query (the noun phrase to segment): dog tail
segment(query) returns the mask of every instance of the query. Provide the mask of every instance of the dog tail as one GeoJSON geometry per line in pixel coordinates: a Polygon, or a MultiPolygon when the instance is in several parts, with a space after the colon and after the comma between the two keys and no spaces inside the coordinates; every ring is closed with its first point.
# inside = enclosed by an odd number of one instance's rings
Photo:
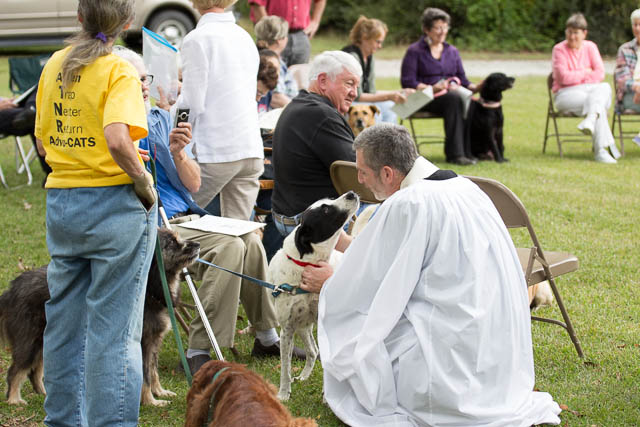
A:
{"type": "Polygon", "coordinates": [[[0,343],[6,344],[8,342],[7,319],[8,314],[9,300],[8,291],[5,291],[0,297],[0,343]]]}

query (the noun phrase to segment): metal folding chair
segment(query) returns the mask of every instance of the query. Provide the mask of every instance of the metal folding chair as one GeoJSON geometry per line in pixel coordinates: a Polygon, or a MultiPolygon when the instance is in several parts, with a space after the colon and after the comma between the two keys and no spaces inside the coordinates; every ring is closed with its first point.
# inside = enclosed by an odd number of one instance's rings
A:
{"type": "Polygon", "coordinates": [[[555,324],[564,328],[568,333],[580,358],[585,357],[580,342],[577,337],[555,281],[555,277],[575,271],[579,268],[578,258],[569,253],[561,252],[544,251],[541,246],[525,208],[523,204],[515,194],[500,182],[486,178],[466,176],[482,189],[493,202],[507,228],[518,228],[525,227],[528,231],[532,244],[532,248],[517,248],[518,256],[524,273],[527,286],[531,286],[544,280],[548,281],[556,300],[564,321],[559,321],[554,319],[532,316],[532,320],[555,324]]]}

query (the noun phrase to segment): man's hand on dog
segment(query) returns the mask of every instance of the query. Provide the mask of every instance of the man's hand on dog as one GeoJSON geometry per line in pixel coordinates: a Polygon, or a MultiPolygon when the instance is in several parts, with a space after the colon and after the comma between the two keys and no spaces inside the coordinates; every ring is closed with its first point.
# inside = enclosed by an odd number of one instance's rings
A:
{"type": "Polygon", "coordinates": [[[170,150],[172,155],[175,160],[180,160],[187,156],[183,151],[186,145],[188,145],[191,140],[192,135],[191,130],[192,128],[190,123],[186,122],[180,122],[176,128],[172,129],[169,135],[169,140],[170,150]]]}
{"type": "Polygon", "coordinates": [[[321,261],[318,263],[319,267],[307,266],[304,269],[302,275],[302,281],[300,288],[306,291],[319,294],[325,281],[333,274],[333,268],[327,262],[321,261]]]}

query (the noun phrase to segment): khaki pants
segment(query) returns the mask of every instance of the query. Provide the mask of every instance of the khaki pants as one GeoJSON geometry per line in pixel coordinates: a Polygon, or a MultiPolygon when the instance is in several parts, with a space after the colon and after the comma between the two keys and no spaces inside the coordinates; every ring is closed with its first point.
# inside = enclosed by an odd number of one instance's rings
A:
{"type": "MultiPolygon", "coordinates": [[[[218,343],[222,347],[232,347],[236,328],[238,301],[242,302],[249,321],[258,330],[266,330],[278,326],[273,298],[269,289],[241,279],[234,275],[201,263],[195,263],[189,269],[196,279],[202,282],[197,292],[218,343]]],[[[267,263],[263,247],[258,235],[254,232],[237,237],[174,226],[181,238],[201,242],[200,258],[235,272],[239,272],[262,280],[266,279],[267,263]]],[[[189,335],[189,348],[205,350],[211,347],[207,334],[200,316],[196,315],[190,326],[189,335]]]]}
{"type": "Polygon", "coordinates": [[[194,199],[199,206],[205,207],[220,193],[221,216],[245,220],[249,219],[259,191],[259,178],[262,174],[264,169],[263,159],[255,158],[249,158],[232,162],[220,163],[199,163],[201,170],[201,186],[199,191],[193,195],[194,199]]]}

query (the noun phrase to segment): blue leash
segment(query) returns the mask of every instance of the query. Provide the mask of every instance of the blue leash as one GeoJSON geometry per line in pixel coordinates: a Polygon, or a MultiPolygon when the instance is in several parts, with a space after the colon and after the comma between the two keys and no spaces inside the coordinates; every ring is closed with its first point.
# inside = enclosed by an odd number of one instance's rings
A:
{"type": "Polygon", "coordinates": [[[304,294],[309,292],[298,287],[294,287],[289,284],[274,285],[268,282],[239,273],[227,269],[206,261],[202,259],[198,258],[196,261],[216,268],[247,280],[272,290],[272,296],[277,297],[282,293],[287,293],[293,295],[304,294]]]}

